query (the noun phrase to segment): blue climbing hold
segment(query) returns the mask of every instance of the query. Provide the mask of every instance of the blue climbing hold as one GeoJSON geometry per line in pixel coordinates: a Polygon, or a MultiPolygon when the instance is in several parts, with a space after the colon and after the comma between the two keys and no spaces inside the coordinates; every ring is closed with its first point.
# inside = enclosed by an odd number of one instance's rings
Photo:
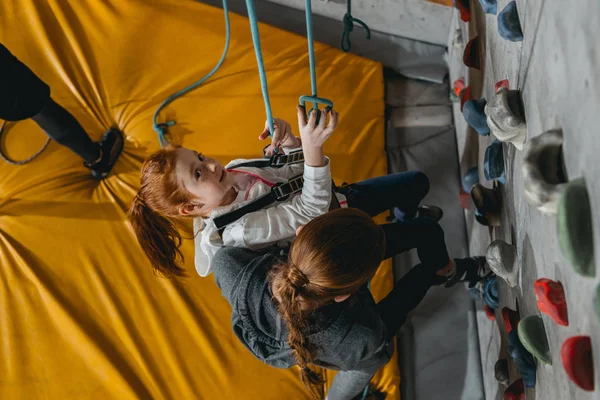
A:
{"type": "Polygon", "coordinates": [[[512,357],[518,371],[522,378],[524,383],[527,388],[534,388],[536,383],[536,365],[535,360],[531,353],[528,352],[522,344],[519,338],[517,329],[513,329],[507,336],[509,353],[512,357]]]}
{"type": "Polygon", "coordinates": [[[475,184],[479,182],[479,178],[478,167],[476,166],[471,168],[465,173],[465,174],[462,181],[462,185],[463,189],[466,193],[470,194],[471,190],[471,187],[475,184]]]}
{"type": "Polygon", "coordinates": [[[487,102],[484,98],[477,100],[470,100],[465,103],[463,109],[463,114],[465,119],[468,124],[476,130],[479,134],[483,136],[487,136],[491,133],[487,123],[486,116],[484,112],[485,107],[487,102]]]}
{"type": "Polygon", "coordinates": [[[489,14],[496,15],[497,13],[497,0],[479,0],[481,5],[484,12],[489,14]]]}
{"type": "Polygon", "coordinates": [[[501,37],[507,40],[515,42],[523,40],[523,34],[521,29],[517,6],[515,1],[511,1],[500,13],[498,16],[498,32],[501,37]]]}
{"type": "Polygon", "coordinates": [[[483,298],[485,302],[490,308],[494,309],[499,308],[499,302],[497,284],[497,280],[495,275],[492,275],[485,280],[483,284],[483,298]]]}
{"type": "Polygon", "coordinates": [[[503,154],[503,149],[502,142],[496,139],[486,150],[485,154],[484,165],[484,174],[487,180],[496,180],[503,184],[507,183],[506,182],[505,175],[505,168],[503,154]]]}

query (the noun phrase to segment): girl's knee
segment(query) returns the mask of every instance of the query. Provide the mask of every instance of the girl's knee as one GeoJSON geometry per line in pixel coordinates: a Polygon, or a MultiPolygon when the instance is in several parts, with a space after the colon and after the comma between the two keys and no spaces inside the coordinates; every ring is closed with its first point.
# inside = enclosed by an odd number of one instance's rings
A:
{"type": "Polygon", "coordinates": [[[413,178],[415,182],[415,186],[419,189],[416,189],[421,193],[423,198],[429,191],[430,187],[430,183],[429,179],[426,174],[420,171],[413,171],[413,178]]]}

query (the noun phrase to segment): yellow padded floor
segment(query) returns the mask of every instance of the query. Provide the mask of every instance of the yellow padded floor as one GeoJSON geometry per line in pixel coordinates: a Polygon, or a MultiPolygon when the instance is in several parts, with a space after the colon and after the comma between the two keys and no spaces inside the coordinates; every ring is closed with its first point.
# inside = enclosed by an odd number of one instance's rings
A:
{"type": "MultiPolygon", "coordinates": [[[[189,0],[67,1],[3,0],[0,12],[0,41],[51,86],[53,98],[73,113],[94,139],[98,139],[111,123],[124,131],[127,138],[124,153],[108,179],[97,183],[74,154],[54,143],[36,160],[22,167],[0,163],[0,399],[309,399],[294,370],[279,370],[258,362],[235,338],[230,327],[230,309],[211,277],[202,280],[193,271],[193,240],[186,240],[183,247],[190,278],[175,282],[154,276],[131,232],[125,214],[139,183],[139,169],[145,156],[159,147],[151,124],[153,111],[168,95],[200,78],[213,67],[221,53],[225,35],[223,11],[189,0]]],[[[225,161],[240,157],[257,157],[265,144],[256,140],[265,118],[248,19],[231,14],[232,40],[227,60],[217,75],[202,87],[167,107],[160,120],[176,118],[178,124],[170,129],[174,141],[225,161]]],[[[350,182],[385,174],[383,77],[380,64],[316,43],[319,94],[333,100],[342,122],[326,146],[336,182],[350,182]]],[[[261,35],[274,115],[295,122],[295,107],[299,94],[311,94],[305,38],[261,24],[261,35]]],[[[46,137],[31,121],[10,124],[1,145],[12,158],[23,159],[41,147],[46,137]]],[[[399,374],[395,357],[374,379],[375,385],[392,399],[399,399],[399,374]]],[[[392,287],[391,265],[385,263],[371,287],[378,299],[392,287]]],[[[191,223],[181,224],[187,235],[191,237],[191,223]]]]}

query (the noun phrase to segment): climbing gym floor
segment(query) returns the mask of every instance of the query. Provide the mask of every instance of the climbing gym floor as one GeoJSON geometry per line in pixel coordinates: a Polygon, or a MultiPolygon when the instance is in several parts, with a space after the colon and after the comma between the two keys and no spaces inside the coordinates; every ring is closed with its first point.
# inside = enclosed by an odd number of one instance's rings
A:
{"type": "MultiPolygon", "coordinates": [[[[222,53],[225,36],[223,11],[191,0],[63,1],[3,1],[0,16],[0,41],[51,86],[53,98],[74,114],[95,140],[111,125],[116,125],[126,134],[125,148],[110,177],[101,182],[93,181],[79,159],[53,142],[37,159],[22,167],[0,162],[0,399],[309,399],[294,370],[276,370],[257,361],[234,336],[230,325],[230,309],[211,277],[202,280],[194,273],[192,240],[184,241],[185,268],[191,276],[182,282],[156,278],[135,241],[125,214],[139,184],[139,169],[145,156],[159,147],[152,125],[152,113],[167,96],[195,81],[212,69],[222,53]]],[[[260,156],[264,144],[256,139],[264,125],[264,109],[248,20],[231,14],[232,40],[225,64],[209,82],[168,106],[159,120],[175,119],[178,123],[170,129],[173,141],[225,161],[260,156]]],[[[332,99],[341,116],[341,123],[325,149],[332,162],[332,173],[337,182],[360,180],[387,173],[384,146],[384,95],[381,65],[321,44],[315,44],[319,94],[332,99]]],[[[298,97],[310,91],[306,38],[261,24],[262,43],[274,115],[294,123],[298,97]]],[[[12,159],[23,159],[40,148],[46,138],[33,123],[9,124],[0,144],[12,159]]],[[[374,387],[387,394],[387,399],[399,399],[399,373],[396,357],[373,378],[374,387]]],[[[376,298],[381,298],[393,285],[390,263],[385,263],[371,285],[376,298]]],[[[192,236],[191,223],[180,225],[187,237],[192,236]]]]}
{"type": "MultiPolygon", "coordinates": [[[[596,264],[600,253],[600,175],[598,128],[597,120],[600,113],[600,51],[596,40],[600,35],[600,9],[597,0],[584,0],[568,4],[558,1],[516,0],[524,38],[523,42],[509,42],[498,36],[496,16],[483,13],[478,1],[471,2],[473,16],[469,24],[460,21],[456,11],[448,43],[450,55],[450,83],[463,75],[471,87],[474,100],[484,96],[489,101],[493,95],[495,82],[508,78],[511,89],[520,89],[524,105],[528,140],[550,129],[562,129],[564,140],[563,149],[568,179],[585,176],[592,209],[596,264]],[[461,31],[464,43],[479,34],[481,45],[481,71],[467,68],[462,62],[463,48],[452,45],[456,28],[461,31]]],[[[588,400],[600,398],[600,322],[593,311],[593,297],[600,278],[589,278],[578,275],[559,249],[556,216],[546,215],[529,205],[524,196],[522,170],[523,154],[511,144],[503,143],[506,174],[506,185],[499,185],[502,197],[501,225],[490,230],[474,221],[473,210],[466,211],[471,254],[484,254],[491,240],[501,239],[516,246],[520,270],[518,285],[511,289],[504,281],[499,281],[500,307],[518,308],[521,316],[540,315],[532,286],[537,278],[546,278],[561,281],[565,290],[569,316],[569,326],[560,326],[547,316],[542,315],[553,360],[552,367],[538,362],[536,388],[526,390],[526,399],[588,400]],[[595,392],[584,391],[570,381],[561,364],[560,349],[565,339],[577,335],[591,336],[592,351],[595,356],[595,392]]],[[[496,322],[489,321],[482,310],[478,312],[478,326],[486,400],[501,399],[504,389],[494,378],[494,365],[499,357],[506,357],[506,337],[499,309],[495,312],[496,322]]],[[[489,188],[493,182],[485,180],[482,168],[485,150],[493,142],[494,136],[481,137],[466,124],[459,105],[455,103],[454,111],[462,173],[474,165],[479,165],[480,182],[489,188]]],[[[511,382],[518,378],[514,365],[509,361],[511,382]]],[[[508,0],[498,0],[498,13],[508,4],[508,0]]]]}

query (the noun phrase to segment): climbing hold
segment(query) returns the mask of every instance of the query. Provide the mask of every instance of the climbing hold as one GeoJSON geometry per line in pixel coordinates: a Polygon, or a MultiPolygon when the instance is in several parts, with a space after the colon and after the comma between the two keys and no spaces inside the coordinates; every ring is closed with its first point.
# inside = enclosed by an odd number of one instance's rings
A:
{"type": "Polygon", "coordinates": [[[465,22],[469,22],[471,19],[470,0],[453,0],[454,5],[459,11],[461,20],[465,22]]]}
{"type": "Polygon", "coordinates": [[[479,182],[478,167],[476,166],[468,169],[463,178],[462,182],[462,186],[464,191],[469,194],[471,193],[471,189],[473,185],[479,182]]]}
{"type": "Polygon", "coordinates": [[[600,319],[600,286],[599,284],[596,290],[596,293],[594,301],[594,308],[598,318],[600,319]]]}
{"type": "Polygon", "coordinates": [[[500,197],[497,188],[491,189],[486,188],[477,182],[471,189],[471,197],[476,208],[480,215],[483,216],[490,226],[500,226],[500,197]]]}
{"type": "Polygon", "coordinates": [[[569,260],[576,272],[584,276],[595,277],[593,229],[592,215],[588,192],[584,179],[580,178],[566,184],[558,206],[558,231],[560,247],[564,256],[569,260]]]}
{"type": "Polygon", "coordinates": [[[519,269],[517,261],[517,251],[516,247],[501,240],[495,240],[487,247],[486,258],[487,263],[492,271],[499,277],[506,281],[509,286],[514,287],[518,285],[518,281],[519,269]]]}
{"type": "Polygon", "coordinates": [[[483,301],[486,306],[486,314],[488,313],[487,308],[491,309],[491,315],[488,314],[488,318],[493,318],[495,321],[495,317],[493,313],[493,309],[499,308],[499,303],[496,279],[495,275],[491,274],[481,281],[477,282],[473,287],[470,287],[469,292],[470,297],[475,301],[483,301]]]}
{"type": "Polygon", "coordinates": [[[575,336],[566,340],[563,344],[561,350],[561,358],[563,366],[567,374],[572,381],[581,388],[588,391],[594,391],[594,368],[591,344],[591,340],[589,336],[575,336]]]}
{"type": "Polygon", "coordinates": [[[470,86],[466,86],[460,93],[461,103],[460,101],[460,106],[461,112],[462,112],[465,102],[472,99],[472,93],[471,88],[470,86]]]}
{"type": "Polygon", "coordinates": [[[488,126],[486,121],[486,117],[484,113],[484,109],[486,104],[486,99],[482,98],[478,100],[470,100],[465,102],[463,110],[463,115],[467,123],[478,132],[481,136],[487,136],[490,134],[490,130],[488,126]]]}
{"type": "Polygon", "coordinates": [[[486,304],[484,308],[484,313],[485,311],[486,316],[489,320],[494,321],[496,320],[495,316],[494,309],[490,307],[490,306],[486,304]]]}
{"type": "Polygon", "coordinates": [[[460,28],[457,28],[454,33],[454,35],[452,43],[453,47],[454,47],[461,50],[464,45],[464,41],[462,31],[460,28]]]}
{"type": "Polygon", "coordinates": [[[523,40],[523,35],[520,24],[516,1],[511,1],[500,13],[498,16],[498,32],[501,37],[507,40],[515,42],[523,40]]]}
{"type": "Polygon", "coordinates": [[[484,161],[484,174],[487,180],[496,180],[504,185],[506,183],[502,141],[501,143],[499,140],[494,140],[490,146],[486,149],[484,161]]]}
{"type": "Polygon", "coordinates": [[[546,214],[556,214],[559,200],[567,182],[562,151],[563,138],[560,130],[551,130],[530,140],[525,147],[522,169],[525,197],[531,205],[536,207],[542,212],[546,214]]]}
{"type": "Polygon", "coordinates": [[[479,36],[476,36],[468,42],[465,48],[463,55],[463,62],[466,66],[471,68],[480,69],[480,55],[479,36]]]}
{"type": "Polygon", "coordinates": [[[485,13],[495,15],[497,14],[497,0],[479,0],[483,10],[485,13]]]}
{"type": "Polygon", "coordinates": [[[504,87],[510,90],[509,81],[508,79],[505,79],[497,82],[496,83],[494,89],[495,94],[500,88],[504,87]]]}
{"type": "Polygon", "coordinates": [[[567,305],[564,290],[562,284],[559,282],[544,278],[540,278],[534,284],[534,290],[537,300],[537,304],[540,311],[548,316],[558,324],[564,326],[568,326],[568,320],[567,305]]]}
{"type": "Polygon", "coordinates": [[[461,94],[461,93],[465,87],[465,81],[464,77],[460,77],[453,82],[453,91],[459,98],[461,94]]]}
{"type": "Polygon", "coordinates": [[[461,208],[467,210],[473,207],[470,199],[470,195],[464,190],[462,186],[461,185],[459,192],[459,201],[461,208]]]}
{"type": "Polygon", "coordinates": [[[525,387],[534,389],[536,381],[536,365],[535,360],[531,353],[528,352],[520,341],[518,333],[516,329],[513,329],[507,336],[508,347],[509,353],[513,359],[516,367],[523,380],[525,387]]]}
{"type": "Polygon", "coordinates": [[[503,396],[504,400],[525,400],[525,396],[524,389],[523,379],[518,379],[511,384],[504,392],[503,396]]]}
{"type": "Polygon", "coordinates": [[[522,104],[520,98],[520,92],[517,90],[509,90],[502,86],[493,97],[491,101],[487,103],[485,110],[488,125],[494,135],[501,141],[513,143],[518,150],[522,150],[527,134],[527,129],[522,104]]]}
{"type": "Polygon", "coordinates": [[[501,311],[504,327],[507,334],[511,332],[512,330],[516,330],[520,319],[518,314],[516,311],[512,310],[507,307],[503,307],[501,311]]]}
{"type": "Polygon", "coordinates": [[[519,338],[524,347],[528,351],[534,356],[546,364],[552,365],[552,359],[544,326],[542,319],[539,315],[531,315],[522,319],[518,325],[518,332],[519,338]]]}
{"type": "Polygon", "coordinates": [[[495,376],[496,380],[505,386],[508,386],[509,374],[508,368],[508,364],[506,359],[503,358],[498,360],[495,364],[494,368],[495,376]]]}

